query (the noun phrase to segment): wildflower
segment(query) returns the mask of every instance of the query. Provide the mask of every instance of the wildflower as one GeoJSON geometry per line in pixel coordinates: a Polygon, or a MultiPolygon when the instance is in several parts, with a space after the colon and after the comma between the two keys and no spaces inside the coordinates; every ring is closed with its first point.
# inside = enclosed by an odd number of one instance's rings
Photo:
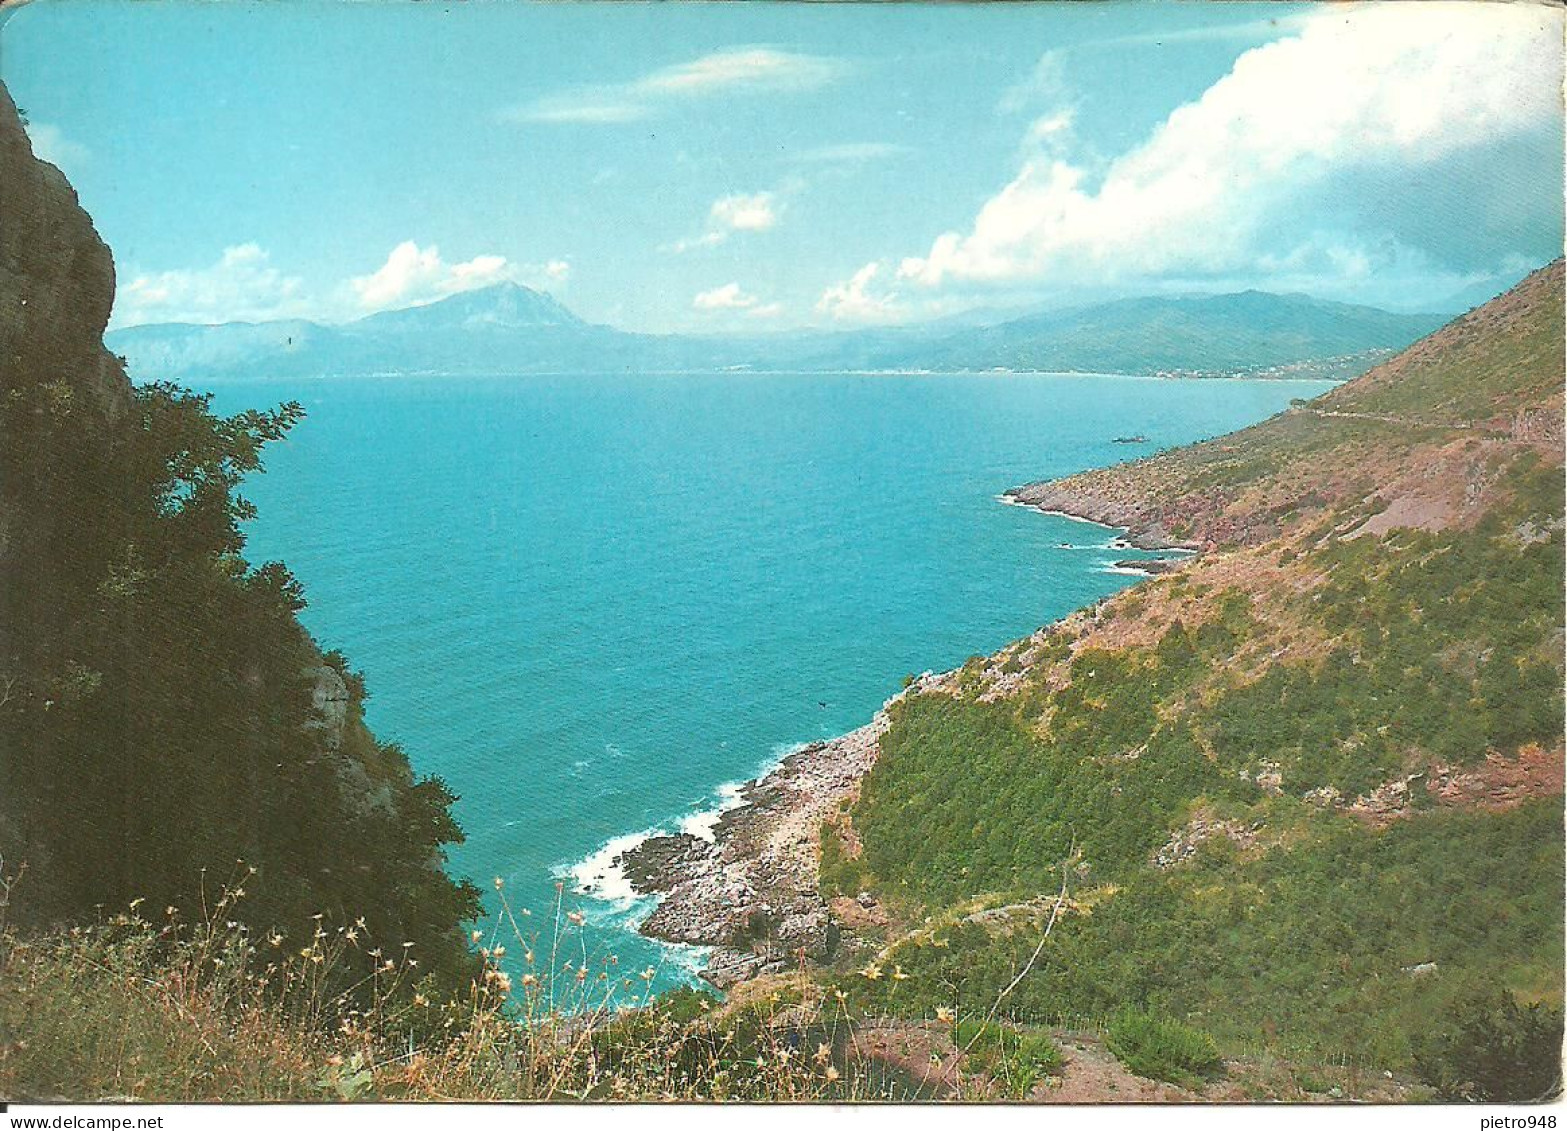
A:
{"type": "Polygon", "coordinates": [[[145,902],[145,897],[138,897],[129,902],[129,909],[135,911],[141,903],[145,902]]]}
{"type": "Polygon", "coordinates": [[[482,937],[482,932],[477,929],[471,930],[471,941],[476,943],[480,941],[482,937]]]}
{"type": "Polygon", "coordinates": [[[427,997],[421,993],[416,993],[414,996],[413,1001],[416,1006],[424,1007],[430,1005],[427,997]]]}
{"type": "MultiPolygon", "coordinates": [[[[506,952],[506,948],[503,945],[494,947],[491,953],[496,959],[503,958],[506,952]]],[[[403,943],[405,949],[414,946],[412,942],[403,943]]]]}
{"type": "Polygon", "coordinates": [[[819,1043],[814,1054],[814,1059],[819,1063],[825,1064],[831,1059],[831,1047],[827,1044],[823,1043],[819,1043]]]}
{"type": "Polygon", "coordinates": [[[525,951],[524,958],[525,962],[529,964],[534,963],[535,959],[534,952],[530,949],[525,951]]]}
{"type": "Polygon", "coordinates": [[[882,976],[882,972],[878,964],[872,963],[860,971],[861,975],[871,981],[879,980],[882,976]]]}
{"type": "Polygon", "coordinates": [[[536,986],[538,982],[537,977],[529,972],[521,977],[521,984],[526,987],[536,986]]]}
{"type": "Polygon", "coordinates": [[[300,949],[300,956],[306,958],[310,957],[312,953],[312,948],[308,947],[300,949]]]}
{"type": "Polygon", "coordinates": [[[315,964],[323,964],[324,958],[320,953],[316,953],[311,956],[311,961],[315,964]]]}
{"type": "Polygon", "coordinates": [[[574,924],[580,926],[584,924],[585,920],[585,916],[580,911],[573,911],[568,913],[567,918],[574,924]]]}
{"type": "Polygon", "coordinates": [[[909,975],[902,971],[901,965],[895,965],[895,970],[892,976],[895,981],[907,980],[909,975]]]}
{"type": "Polygon", "coordinates": [[[501,877],[497,876],[493,878],[493,883],[496,890],[501,890],[504,885],[504,881],[501,877]]]}
{"type": "Polygon", "coordinates": [[[639,976],[645,981],[650,982],[655,975],[655,968],[650,966],[645,969],[639,976]]]}
{"type": "Polygon", "coordinates": [[[509,995],[511,991],[512,987],[511,981],[508,975],[503,972],[498,972],[496,978],[494,979],[497,991],[502,995],[509,995]]]}
{"type": "Polygon", "coordinates": [[[165,913],[167,917],[174,917],[178,912],[177,907],[170,905],[165,908],[165,913]]]}
{"type": "Polygon", "coordinates": [[[351,928],[345,932],[345,938],[350,942],[356,942],[358,937],[358,930],[351,928]]]}
{"type": "Polygon", "coordinates": [[[936,1014],[936,1018],[939,1022],[946,1023],[951,1023],[955,1017],[955,1011],[950,1007],[937,1007],[936,1014]]]}
{"type": "Polygon", "coordinates": [[[840,988],[834,988],[833,994],[835,999],[840,1003],[846,1002],[846,993],[840,988]]]}
{"type": "Polygon", "coordinates": [[[283,941],[283,936],[279,933],[275,932],[268,936],[268,943],[275,948],[280,947],[283,941]]]}
{"type": "Polygon", "coordinates": [[[836,1081],[840,1075],[837,1069],[833,1065],[829,1064],[824,1068],[824,1075],[827,1080],[832,1081],[836,1081]]]}

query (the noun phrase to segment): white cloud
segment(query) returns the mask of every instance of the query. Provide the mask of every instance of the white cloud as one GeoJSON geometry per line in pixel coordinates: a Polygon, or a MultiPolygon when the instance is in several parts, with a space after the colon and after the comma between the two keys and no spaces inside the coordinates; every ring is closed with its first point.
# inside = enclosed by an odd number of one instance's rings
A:
{"type": "Polygon", "coordinates": [[[778,220],[774,195],[768,191],[752,194],[732,194],[715,201],[710,210],[710,221],[717,230],[742,231],[765,231],[775,226],[778,220]]]}
{"type": "Polygon", "coordinates": [[[589,86],[554,94],[504,112],[502,118],[512,121],[556,123],[606,124],[627,123],[653,117],[673,103],[723,93],[805,90],[819,88],[837,79],[846,70],[842,60],[784,51],[762,46],[747,46],[718,51],[696,59],[656,70],[630,82],[589,86]]]}
{"type": "Polygon", "coordinates": [[[752,194],[729,194],[714,201],[709,210],[707,230],[699,236],[678,240],[659,249],[679,254],[696,248],[712,246],[722,243],[733,233],[768,231],[777,225],[783,206],[778,194],[763,191],[752,194]]]}
{"type": "Polygon", "coordinates": [[[506,280],[541,289],[566,283],[571,271],[569,262],[560,258],[534,264],[514,264],[501,255],[481,255],[460,263],[445,263],[435,245],[422,249],[412,240],[396,246],[376,272],[346,280],[323,295],[310,293],[300,277],[288,275],[271,265],[269,253],[254,242],[228,247],[211,267],[138,274],[118,287],[113,320],[116,327],[163,322],[216,323],[300,318],[339,321],[394,307],[418,305],[506,280]]]}
{"type": "Polygon", "coordinates": [[[217,323],[227,321],[259,321],[303,315],[306,309],[300,278],[285,275],[270,264],[268,254],[253,242],[226,248],[217,262],[209,267],[135,275],[117,290],[113,320],[116,327],[154,322],[217,323]]]}
{"type": "Polygon", "coordinates": [[[86,146],[68,139],[58,127],[50,124],[30,122],[25,126],[35,156],[71,174],[77,174],[89,159],[90,153],[86,146]]]}
{"type": "Polygon", "coordinates": [[[435,244],[423,248],[410,239],[395,247],[383,265],[372,273],[350,279],[348,284],[359,313],[426,304],[458,293],[508,281],[538,286],[564,282],[570,275],[570,263],[557,259],[541,264],[513,264],[503,256],[491,254],[456,263],[446,263],[435,244]]]}
{"type": "MultiPolygon", "coordinates": [[[[1561,10],[1533,5],[1421,4],[1323,8],[1310,13],[1294,35],[1247,51],[1198,100],[1179,107],[1140,145],[1098,169],[1068,160],[1073,124],[1069,106],[1045,114],[1030,124],[1018,173],[980,209],[968,230],[943,233],[924,255],[903,259],[895,279],[922,288],[996,284],[1062,287],[1263,272],[1283,264],[1316,264],[1324,271],[1364,271],[1372,264],[1411,263],[1428,254],[1414,232],[1422,199],[1451,190],[1453,163],[1523,136],[1551,136],[1560,154],[1561,10]]],[[[892,279],[868,267],[826,293],[817,308],[841,317],[885,317],[892,279]]],[[[1007,104],[1018,109],[1041,91],[1060,94],[1058,63],[1050,56],[1007,104]]],[[[1448,216],[1446,229],[1459,230],[1467,217],[1448,216]]]]}
{"type": "Polygon", "coordinates": [[[901,144],[881,142],[856,142],[819,146],[801,151],[793,155],[796,160],[815,163],[857,163],[888,159],[912,153],[913,148],[901,144]]]}
{"type": "Polygon", "coordinates": [[[760,301],[756,296],[743,291],[738,283],[732,282],[694,295],[692,306],[696,309],[706,311],[725,311],[744,310],[756,307],[760,301]]]}
{"type": "Polygon", "coordinates": [[[896,293],[888,291],[878,294],[871,293],[871,288],[881,269],[878,263],[872,262],[859,269],[849,281],[829,287],[815,305],[817,312],[827,315],[836,321],[855,323],[873,323],[899,321],[906,314],[896,293]]]}
{"type": "Polygon", "coordinates": [[[775,318],[783,312],[783,305],[778,302],[763,303],[758,297],[743,290],[738,283],[732,282],[695,295],[692,304],[695,309],[710,313],[740,313],[749,318],[758,319],[775,318]]]}

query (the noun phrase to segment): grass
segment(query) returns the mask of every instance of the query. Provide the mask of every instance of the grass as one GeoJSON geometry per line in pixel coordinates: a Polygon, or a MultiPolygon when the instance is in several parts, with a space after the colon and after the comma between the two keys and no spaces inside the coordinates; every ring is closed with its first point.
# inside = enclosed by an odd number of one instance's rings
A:
{"type": "Polygon", "coordinates": [[[308,947],[284,946],[279,935],[256,938],[234,918],[238,890],[224,895],[204,919],[187,924],[173,908],[154,915],[140,903],[97,923],[30,938],[0,925],[0,1097],[10,1100],[225,1101],[482,1100],[692,1100],[847,1101],[886,1098],[896,1094],[858,1053],[848,1019],[806,983],[732,1007],[692,990],[654,999],[641,975],[620,976],[612,956],[590,964],[568,957],[587,953],[580,923],[568,912],[544,935],[522,932],[506,905],[479,942],[484,971],[462,996],[434,999],[409,949],[384,954],[361,926],[317,930],[308,947]],[[374,958],[370,974],[344,984],[359,955],[374,958]]]}

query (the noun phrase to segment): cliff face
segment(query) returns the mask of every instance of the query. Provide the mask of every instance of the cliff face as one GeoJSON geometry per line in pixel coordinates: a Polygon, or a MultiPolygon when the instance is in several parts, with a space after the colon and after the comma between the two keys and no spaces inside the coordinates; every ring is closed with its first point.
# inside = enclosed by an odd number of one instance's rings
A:
{"type": "Polygon", "coordinates": [[[280,563],[254,567],[243,558],[243,480],[261,467],[260,452],[300,419],[297,405],[215,418],[204,396],[168,386],[134,387],[101,339],[115,299],[113,258],[60,170],[36,159],[10,96],[0,87],[0,495],[0,871],[28,868],[25,896],[9,909],[13,924],[78,918],[96,907],[202,906],[219,877],[248,876],[242,916],[255,927],[310,930],[311,915],[368,921],[383,943],[418,943],[426,972],[463,979],[472,964],[458,924],[477,910],[477,891],[444,875],[442,847],[462,837],[448,810],[453,796],[438,779],[416,780],[401,750],[377,741],[362,722],[363,683],[338,654],[324,656],[294,616],[305,605],[300,586],[280,563]]]}
{"type": "Polygon", "coordinates": [[[103,347],[102,336],[112,309],[115,291],[114,261],[62,172],[36,158],[9,94],[0,87],[0,167],[4,172],[5,191],[0,197],[0,356],[3,360],[3,392],[25,383],[64,380],[114,421],[122,418],[128,406],[130,386],[117,360],[103,347]]]}

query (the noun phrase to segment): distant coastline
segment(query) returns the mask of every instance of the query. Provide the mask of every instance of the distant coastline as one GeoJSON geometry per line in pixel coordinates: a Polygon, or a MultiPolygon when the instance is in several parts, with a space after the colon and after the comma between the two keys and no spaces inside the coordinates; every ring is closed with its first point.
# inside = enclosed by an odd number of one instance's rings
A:
{"type": "MultiPolygon", "coordinates": [[[[657,899],[657,906],[637,928],[641,934],[667,943],[712,948],[699,975],[720,989],[795,965],[802,957],[820,959],[830,955],[837,938],[831,909],[819,894],[819,829],[856,791],[874,764],[894,706],[909,695],[955,690],[959,669],[923,673],[882,704],[869,723],[832,739],[805,744],[785,756],[769,771],[729,792],[720,807],[681,820],[677,833],[647,832],[616,838],[591,857],[599,872],[589,889],[612,890],[626,900],[657,899]]],[[[1023,495],[1050,486],[1042,482],[1011,489],[996,497],[1000,502],[1099,527],[1116,535],[1111,544],[1148,551],[1195,552],[1195,547],[1128,531],[1126,527],[1067,509],[1066,494],[1050,494],[1050,506],[1028,501],[1023,495]]],[[[1142,568],[1135,562],[1117,561],[1109,571],[1146,578],[1173,566],[1142,568]]],[[[1108,509],[1084,499],[1074,505],[1101,513],[1108,509]]]]}

